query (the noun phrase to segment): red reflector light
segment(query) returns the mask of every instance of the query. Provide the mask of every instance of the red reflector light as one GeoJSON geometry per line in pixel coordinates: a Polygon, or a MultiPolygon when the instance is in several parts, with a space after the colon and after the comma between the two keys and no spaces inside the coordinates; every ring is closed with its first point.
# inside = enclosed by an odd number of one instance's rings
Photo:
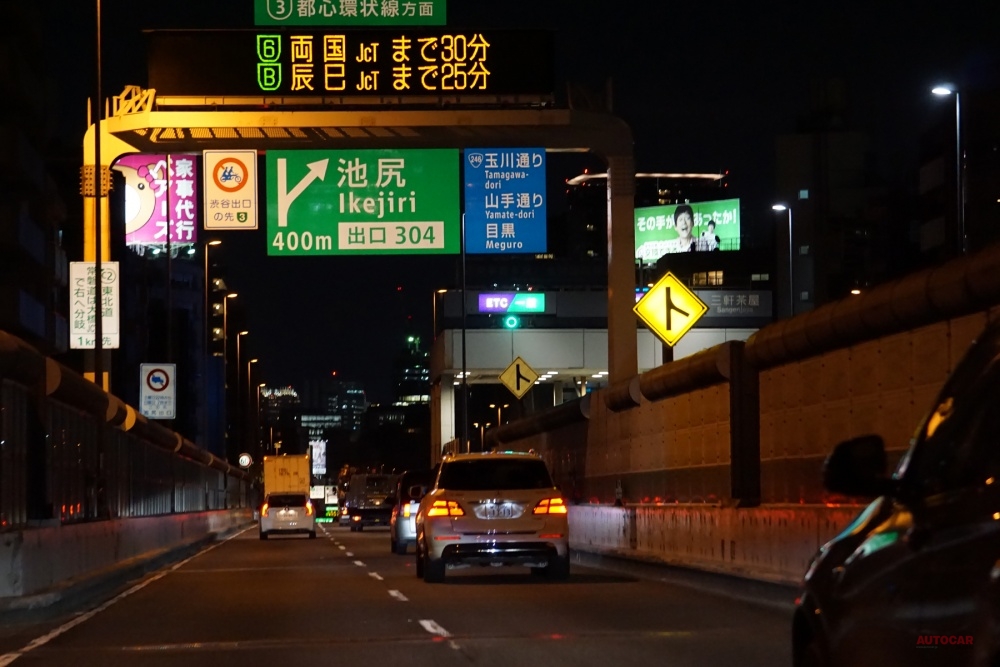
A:
{"type": "Polygon", "coordinates": [[[533,514],[539,515],[542,514],[567,514],[568,510],[562,498],[560,497],[555,497],[541,500],[533,510],[533,514]]]}
{"type": "Polygon", "coordinates": [[[563,535],[558,533],[553,533],[555,534],[540,534],[539,537],[543,539],[560,539],[564,536],[563,535]]]}
{"type": "Polygon", "coordinates": [[[435,536],[435,541],[456,541],[460,539],[460,537],[456,535],[454,536],[435,536]]]}

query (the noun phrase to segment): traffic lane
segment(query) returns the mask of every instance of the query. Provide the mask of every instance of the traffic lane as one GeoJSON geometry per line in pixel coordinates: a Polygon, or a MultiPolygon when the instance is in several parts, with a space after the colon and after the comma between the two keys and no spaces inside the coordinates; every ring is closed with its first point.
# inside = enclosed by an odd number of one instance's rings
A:
{"type": "Polygon", "coordinates": [[[790,639],[791,614],[668,583],[575,565],[569,581],[552,582],[531,574],[527,568],[473,568],[447,571],[444,584],[427,584],[415,576],[415,555],[395,556],[389,552],[389,535],[345,532],[335,536],[347,550],[365,559],[367,566],[378,573],[386,587],[405,596],[425,620],[433,621],[447,640],[457,645],[465,656],[485,664],[505,664],[522,660],[529,664],[605,664],[605,659],[633,664],[696,665],[734,664],[770,666],[791,664],[790,639]]]}
{"type": "MultiPolygon", "coordinates": [[[[145,580],[134,592],[74,618],[68,627],[56,628],[54,636],[37,635],[34,647],[16,658],[15,665],[94,667],[109,665],[263,665],[316,665],[349,659],[369,662],[389,659],[424,665],[441,665],[454,652],[407,613],[412,611],[391,597],[354,557],[348,557],[328,539],[280,538],[260,541],[252,530],[211,549],[173,569],[166,569],[145,580]]],[[[10,663],[11,653],[0,656],[0,667],[10,663]]]]}
{"type": "MultiPolygon", "coordinates": [[[[743,665],[788,664],[786,633],[782,633],[776,650],[769,638],[746,642],[746,629],[737,625],[720,631],[598,625],[569,632],[553,632],[550,616],[560,615],[565,623],[577,611],[551,601],[553,590],[582,589],[574,606],[600,608],[609,600],[636,608],[641,615],[650,604],[643,591],[613,590],[624,584],[643,587],[642,582],[578,568],[570,582],[555,584],[505,572],[450,577],[443,585],[428,586],[413,575],[413,558],[390,555],[387,531],[353,533],[330,530],[330,540],[288,539],[288,550],[293,543],[310,552],[317,543],[324,543],[336,556],[321,569],[339,572],[336,591],[313,591],[313,596],[327,606],[325,632],[302,631],[296,626],[279,630],[266,628],[250,639],[235,639],[243,622],[229,613],[203,613],[204,601],[218,592],[201,585],[184,602],[195,628],[206,626],[214,630],[192,639],[180,643],[176,632],[164,632],[156,614],[141,606],[129,607],[127,599],[113,607],[24,655],[17,664],[46,665],[180,665],[315,665],[316,661],[404,661],[409,665],[445,667],[474,660],[487,664],[503,664],[604,665],[610,663],[685,665],[739,664],[743,665]],[[147,626],[144,645],[116,640],[115,632],[130,623],[147,626]],[[488,618],[501,602],[513,610],[498,620],[488,618]],[[456,632],[462,620],[473,620],[473,629],[456,632]],[[456,590],[478,593],[457,598],[452,595],[456,590]]],[[[255,531],[234,550],[210,552],[178,569],[178,579],[202,576],[196,572],[183,572],[190,567],[214,572],[221,586],[229,586],[259,569],[299,572],[300,563],[275,556],[286,552],[259,548],[286,540],[257,541],[255,531]]],[[[154,595],[145,607],[181,608],[175,597],[163,597],[159,579],[142,590],[154,595]]],[[[301,610],[313,609],[316,601],[308,601],[301,610]]],[[[265,612],[277,604],[267,600],[265,612]]]]}

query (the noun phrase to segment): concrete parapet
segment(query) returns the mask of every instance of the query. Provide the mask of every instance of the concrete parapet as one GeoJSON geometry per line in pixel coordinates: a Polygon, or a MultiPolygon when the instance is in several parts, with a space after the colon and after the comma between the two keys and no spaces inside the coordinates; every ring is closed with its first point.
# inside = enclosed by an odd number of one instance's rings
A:
{"type": "Polygon", "coordinates": [[[845,528],[861,510],[862,506],[768,505],[752,508],[738,508],[698,505],[615,507],[591,505],[579,505],[569,508],[570,544],[573,549],[657,561],[672,565],[729,574],[773,583],[794,584],[800,581],[818,548],[845,528]]]}
{"type": "Polygon", "coordinates": [[[10,600],[39,594],[105,573],[130,562],[154,557],[163,553],[223,534],[251,522],[250,509],[199,512],[151,517],[131,518],[66,525],[52,525],[0,533],[0,607],[18,606],[10,600]]]}

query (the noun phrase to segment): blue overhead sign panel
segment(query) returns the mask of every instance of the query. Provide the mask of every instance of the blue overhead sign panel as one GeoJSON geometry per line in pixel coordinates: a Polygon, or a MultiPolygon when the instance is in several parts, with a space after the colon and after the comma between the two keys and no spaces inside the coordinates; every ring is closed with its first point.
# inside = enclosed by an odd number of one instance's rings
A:
{"type": "Polygon", "coordinates": [[[464,150],[465,206],[465,251],[471,254],[547,253],[547,241],[545,148],[477,148],[464,150]]]}

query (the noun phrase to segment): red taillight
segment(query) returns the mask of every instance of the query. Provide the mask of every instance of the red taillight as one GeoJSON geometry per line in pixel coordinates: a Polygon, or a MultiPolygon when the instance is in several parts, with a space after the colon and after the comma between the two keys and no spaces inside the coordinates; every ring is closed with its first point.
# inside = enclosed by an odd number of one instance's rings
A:
{"type": "Polygon", "coordinates": [[[264,503],[261,510],[261,516],[263,517],[267,517],[268,515],[269,509],[269,505],[268,503],[264,503]]]}
{"type": "Polygon", "coordinates": [[[314,509],[313,505],[311,501],[307,501],[305,507],[307,516],[312,516],[314,513],[314,509]]]}
{"type": "Polygon", "coordinates": [[[435,500],[432,505],[428,510],[427,517],[460,517],[465,515],[464,511],[456,501],[439,500],[435,500]]]}
{"type": "Polygon", "coordinates": [[[408,519],[411,515],[411,508],[409,504],[405,504],[403,508],[403,517],[408,519]]]}
{"type": "Polygon", "coordinates": [[[533,510],[533,513],[537,515],[544,514],[567,514],[568,510],[561,497],[542,499],[533,510]]]}

